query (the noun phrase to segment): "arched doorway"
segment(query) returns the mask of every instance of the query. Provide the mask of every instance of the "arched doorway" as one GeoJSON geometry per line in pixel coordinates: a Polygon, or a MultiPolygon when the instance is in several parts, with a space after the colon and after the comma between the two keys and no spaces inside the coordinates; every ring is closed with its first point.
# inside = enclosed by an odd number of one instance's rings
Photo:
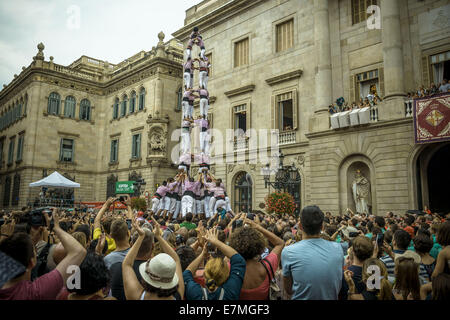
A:
{"type": "Polygon", "coordinates": [[[441,143],[439,144],[432,144],[424,148],[417,159],[416,168],[416,175],[417,201],[418,209],[423,209],[424,206],[428,206],[432,212],[442,213],[446,213],[450,212],[450,202],[448,198],[448,188],[444,186],[450,179],[450,143],[441,143]]]}
{"type": "Polygon", "coordinates": [[[243,172],[239,172],[235,178],[234,189],[234,201],[233,210],[235,213],[242,212],[247,212],[252,210],[252,188],[251,184],[247,180],[247,172],[241,171],[243,172]]]}

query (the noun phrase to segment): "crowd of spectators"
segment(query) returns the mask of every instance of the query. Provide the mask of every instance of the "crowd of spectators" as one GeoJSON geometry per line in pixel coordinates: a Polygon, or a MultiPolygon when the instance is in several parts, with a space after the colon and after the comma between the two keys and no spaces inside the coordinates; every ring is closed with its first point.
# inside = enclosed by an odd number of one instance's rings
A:
{"type": "Polygon", "coordinates": [[[189,213],[179,220],[153,216],[148,213],[133,211],[129,197],[124,202],[127,208],[124,212],[109,210],[117,199],[109,198],[98,212],[23,209],[19,211],[1,212],[0,269],[0,299],[25,300],[240,300],[292,299],[297,300],[450,300],[450,214],[432,214],[428,209],[411,214],[395,214],[390,212],[383,216],[354,213],[349,209],[343,214],[333,215],[329,212],[324,213],[316,206],[309,206],[302,209],[299,216],[267,214],[261,211],[230,216],[217,214],[207,220],[189,213]],[[79,267],[79,277],[67,281],[73,272],[74,265],[79,267]]]}
{"type": "Polygon", "coordinates": [[[436,84],[432,83],[427,87],[423,85],[418,88],[417,90],[410,92],[407,93],[407,97],[408,99],[412,99],[428,97],[438,94],[440,94],[450,92],[450,84],[447,79],[442,79],[444,80],[440,83],[436,84]]]}

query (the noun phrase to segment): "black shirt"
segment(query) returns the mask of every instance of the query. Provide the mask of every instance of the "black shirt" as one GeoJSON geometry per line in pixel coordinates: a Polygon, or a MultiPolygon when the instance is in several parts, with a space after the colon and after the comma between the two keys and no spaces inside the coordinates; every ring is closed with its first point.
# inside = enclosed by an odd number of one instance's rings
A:
{"type": "MultiPolygon", "coordinates": [[[[122,262],[117,262],[110,267],[111,277],[111,288],[112,296],[119,300],[126,300],[123,283],[122,272],[122,262]]],[[[133,264],[133,268],[137,277],[138,281],[140,282],[142,278],[139,271],[139,265],[147,261],[141,260],[135,260],[133,264]]]]}

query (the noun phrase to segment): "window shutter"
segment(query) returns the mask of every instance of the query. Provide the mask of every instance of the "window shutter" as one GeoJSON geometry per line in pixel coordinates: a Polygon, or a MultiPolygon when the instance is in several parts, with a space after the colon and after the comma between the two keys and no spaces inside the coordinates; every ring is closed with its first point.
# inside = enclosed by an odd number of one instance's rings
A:
{"type": "Polygon", "coordinates": [[[71,140],[72,142],[72,149],[71,158],[71,162],[74,162],[74,157],[75,151],[74,153],[75,145],[75,140],[71,140]]]}
{"type": "Polygon", "coordinates": [[[111,141],[110,152],[110,162],[114,162],[114,140],[111,141]]]}
{"type": "Polygon", "coordinates": [[[355,91],[356,83],[355,79],[355,75],[351,75],[350,78],[350,100],[351,102],[355,102],[357,101],[355,91]]]}
{"type": "Polygon", "coordinates": [[[298,94],[297,89],[295,89],[292,91],[292,95],[293,113],[293,130],[297,130],[298,128],[298,102],[297,98],[298,94]]]}
{"type": "Polygon", "coordinates": [[[63,140],[61,137],[60,144],[60,161],[64,160],[63,159],[63,140]]]}
{"type": "Polygon", "coordinates": [[[140,156],[141,142],[141,136],[140,133],[137,137],[137,158],[141,157],[140,156]]]}
{"type": "Polygon", "coordinates": [[[380,91],[379,95],[380,97],[384,97],[385,95],[384,76],[384,69],[385,68],[381,67],[378,70],[378,75],[380,91]]]}
{"type": "Polygon", "coordinates": [[[136,137],[135,134],[132,138],[132,158],[136,157],[135,156],[136,144],[136,137]]]}

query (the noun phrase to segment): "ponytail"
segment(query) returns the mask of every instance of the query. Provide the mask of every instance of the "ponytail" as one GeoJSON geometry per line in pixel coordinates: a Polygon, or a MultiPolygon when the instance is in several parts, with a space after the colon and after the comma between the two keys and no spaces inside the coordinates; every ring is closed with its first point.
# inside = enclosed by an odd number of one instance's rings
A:
{"type": "Polygon", "coordinates": [[[378,300],[391,300],[392,298],[392,287],[390,283],[387,278],[383,276],[380,283],[380,290],[378,296],[377,295],[378,300]]]}

